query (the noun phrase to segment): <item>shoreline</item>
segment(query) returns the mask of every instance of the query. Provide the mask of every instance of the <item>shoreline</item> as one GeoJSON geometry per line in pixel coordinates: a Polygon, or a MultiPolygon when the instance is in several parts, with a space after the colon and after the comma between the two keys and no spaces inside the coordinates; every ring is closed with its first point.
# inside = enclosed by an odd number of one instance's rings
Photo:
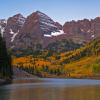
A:
{"type": "Polygon", "coordinates": [[[79,74],[75,75],[77,74],[73,75],[75,74],[65,75],[55,75],[51,74],[53,75],[49,74],[41,74],[43,75],[39,75],[38,77],[43,78],[59,78],[63,79],[61,78],[66,79],[91,79],[100,80],[100,74],[94,75],[85,75],[79,74]]]}
{"type": "Polygon", "coordinates": [[[57,79],[55,78],[60,79],[87,79],[96,80],[100,80],[100,75],[95,75],[91,76],[93,75],[89,76],[83,76],[85,75],[81,76],[68,76],[58,75],[60,76],[53,75],[50,75],[46,76],[40,76],[40,78],[53,78],[57,79]]]}
{"type": "MultiPolygon", "coordinates": [[[[58,77],[60,76],[52,77],[54,76],[48,77],[37,77],[39,76],[35,77],[35,78],[33,76],[33,79],[35,79],[42,78],[40,79],[44,78],[55,79],[74,79],[72,80],[76,79],[80,79],[81,81],[81,79],[88,80],[100,80],[100,77],[58,77]]],[[[17,78],[13,78],[15,79],[9,80],[0,79],[0,86],[4,85],[11,84],[13,80],[16,80],[17,78]]],[[[30,79],[28,76],[26,80],[29,79],[30,79]]],[[[21,78],[23,80],[25,80],[25,78],[21,78]]],[[[18,78],[18,79],[19,79],[19,78],[18,78]]],[[[32,79],[32,78],[31,78],[31,79],[32,79]]]]}
{"type": "Polygon", "coordinates": [[[0,79],[0,86],[12,83],[12,80],[10,80],[0,79]]]}

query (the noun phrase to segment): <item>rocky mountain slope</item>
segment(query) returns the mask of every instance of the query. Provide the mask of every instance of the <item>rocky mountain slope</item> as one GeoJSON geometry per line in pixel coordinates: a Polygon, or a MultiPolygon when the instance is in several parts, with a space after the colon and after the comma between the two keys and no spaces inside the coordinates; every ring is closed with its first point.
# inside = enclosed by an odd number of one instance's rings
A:
{"type": "MultiPolygon", "coordinates": [[[[13,44],[13,42],[14,42],[16,37],[18,34],[20,30],[23,26],[25,21],[25,19],[21,14],[17,14],[12,17],[8,18],[6,26],[4,31],[4,35],[3,35],[6,41],[7,47],[8,48],[12,48],[13,44]]],[[[19,37],[19,39],[20,39],[20,38],[19,37]]]]}
{"type": "Polygon", "coordinates": [[[78,44],[84,44],[100,36],[100,17],[98,17],[94,19],[90,20],[86,19],[77,21],[66,22],[63,26],[61,25],[57,22],[53,21],[50,17],[43,13],[39,11],[36,11],[31,14],[26,18],[21,15],[22,14],[17,14],[7,19],[9,20],[5,21],[7,20],[0,20],[0,30],[6,41],[7,47],[7,48],[12,50],[15,52],[16,50],[19,54],[20,50],[21,52],[29,50],[28,51],[30,52],[36,50],[37,50],[38,47],[43,48],[41,49],[48,47],[50,43],[51,44],[57,42],[55,41],[60,41],[64,39],[68,40],[72,40],[74,42],[78,44]]]}
{"type": "Polygon", "coordinates": [[[66,22],[63,27],[64,32],[70,37],[74,39],[77,38],[75,39],[79,38],[79,40],[84,42],[88,42],[94,39],[95,38],[100,37],[100,17],[97,17],[97,18],[89,20],[88,19],[80,20],[76,21],[66,22]]]}
{"type": "Polygon", "coordinates": [[[19,48],[23,50],[27,49],[28,48],[32,50],[36,50],[37,46],[37,45],[41,45],[43,46],[45,45],[44,40],[45,37],[51,37],[55,35],[57,35],[64,34],[63,30],[60,29],[62,28],[61,25],[55,22],[49,17],[43,13],[42,13],[38,11],[36,12],[35,12],[28,16],[22,28],[19,32],[19,33],[16,37],[15,41],[14,42],[14,46],[16,47],[15,49],[19,48]]]}

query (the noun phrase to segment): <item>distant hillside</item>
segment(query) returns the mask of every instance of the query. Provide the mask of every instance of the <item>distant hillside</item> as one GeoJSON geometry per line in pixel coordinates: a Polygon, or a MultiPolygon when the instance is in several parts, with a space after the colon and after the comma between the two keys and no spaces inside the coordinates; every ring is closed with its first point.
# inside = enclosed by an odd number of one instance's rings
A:
{"type": "Polygon", "coordinates": [[[81,47],[83,45],[81,44],[75,43],[71,40],[64,39],[57,41],[56,41],[52,43],[50,43],[45,49],[50,51],[53,52],[57,52],[55,53],[59,52],[58,53],[69,51],[74,50],[81,47]]]}
{"type": "Polygon", "coordinates": [[[83,47],[70,52],[67,52],[65,56],[67,57],[64,59],[64,63],[68,63],[76,60],[80,60],[79,59],[84,57],[96,55],[96,56],[100,55],[100,38],[97,38],[95,39],[91,42],[90,43],[83,47]]]}
{"type": "Polygon", "coordinates": [[[67,52],[60,53],[54,52],[47,50],[49,51],[44,51],[40,53],[37,53],[37,55],[33,55],[16,58],[15,56],[13,59],[13,65],[19,68],[21,68],[27,71],[32,74],[34,74],[38,76],[45,77],[74,77],[78,78],[83,77],[89,77],[93,78],[94,77],[96,78],[100,76],[100,38],[96,38],[98,39],[94,39],[91,43],[89,43],[85,46],[75,50],[67,52]]]}

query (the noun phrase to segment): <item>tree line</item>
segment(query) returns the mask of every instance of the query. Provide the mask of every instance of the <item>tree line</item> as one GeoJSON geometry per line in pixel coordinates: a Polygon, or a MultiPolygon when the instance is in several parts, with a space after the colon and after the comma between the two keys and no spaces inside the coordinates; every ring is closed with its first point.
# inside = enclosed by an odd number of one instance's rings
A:
{"type": "Polygon", "coordinates": [[[13,70],[12,72],[11,58],[10,54],[8,54],[5,41],[2,37],[0,33],[0,78],[5,79],[11,79],[12,78],[13,70]]]}

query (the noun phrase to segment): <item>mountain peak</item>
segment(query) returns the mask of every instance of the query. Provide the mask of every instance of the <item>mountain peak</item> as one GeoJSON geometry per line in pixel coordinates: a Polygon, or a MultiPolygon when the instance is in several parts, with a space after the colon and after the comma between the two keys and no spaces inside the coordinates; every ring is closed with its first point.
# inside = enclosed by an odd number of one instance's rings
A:
{"type": "Polygon", "coordinates": [[[44,47],[49,44],[49,43],[57,40],[66,39],[71,39],[77,43],[85,43],[95,38],[100,36],[100,18],[98,17],[94,20],[90,20],[86,19],[82,20],[67,22],[66,22],[64,26],[60,25],[59,23],[54,21],[54,20],[44,13],[40,12],[41,11],[36,11],[31,14],[26,18],[24,18],[22,14],[19,13],[11,17],[7,20],[7,24],[5,28],[1,26],[2,32],[3,33],[4,31],[4,36],[7,42],[7,47],[16,47],[13,49],[17,49],[24,48],[22,49],[32,48],[34,49],[33,45],[38,44],[40,44],[44,47]]]}
{"type": "Polygon", "coordinates": [[[12,17],[22,17],[24,16],[20,13],[17,14],[12,17]]]}
{"type": "Polygon", "coordinates": [[[40,14],[44,14],[44,13],[40,11],[36,11],[36,13],[40,14]]]}
{"type": "Polygon", "coordinates": [[[6,45],[7,43],[7,47],[11,46],[11,45],[15,38],[16,37],[23,26],[25,22],[26,18],[24,17],[23,16],[23,15],[19,13],[20,14],[17,14],[9,18],[8,18],[6,27],[5,27],[4,31],[4,35],[3,35],[7,42],[6,45]]]}
{"type": "Polygon", "coordinates": [[[0,23],[7,23],[7,20],[5,19],[0,19],[0,23]]]}
{"type": "Polygon", "coordinates": [[[40,11],[36,11],[35,13],[37,13],[39,15],[45,15],[48,16],[46,14],[40,11]]]}
{"type": "Polygon", "coordinates": [[[35,11],[37,12],[34,12],[30,15],[27,17],[26,21],[22,30],[23,31],[25,31],[21,33],[30,33],[34,34],[32,33],[37,34],[41,33],[42,35],[47,34],[49,34],[50,36],[51,32],[59,32],[57,31],[61,30],[61,26],[57,24],[55,23],[57,22],[55,22],[47,15],[39,11],[35,11]]]}
{"type": "Polygon", "coordinates": [[[42,12],[38,11],[35,12],[41,19],[44,18],[47,20],[52,20],[53,21],[49,16],[42,12]]]}

